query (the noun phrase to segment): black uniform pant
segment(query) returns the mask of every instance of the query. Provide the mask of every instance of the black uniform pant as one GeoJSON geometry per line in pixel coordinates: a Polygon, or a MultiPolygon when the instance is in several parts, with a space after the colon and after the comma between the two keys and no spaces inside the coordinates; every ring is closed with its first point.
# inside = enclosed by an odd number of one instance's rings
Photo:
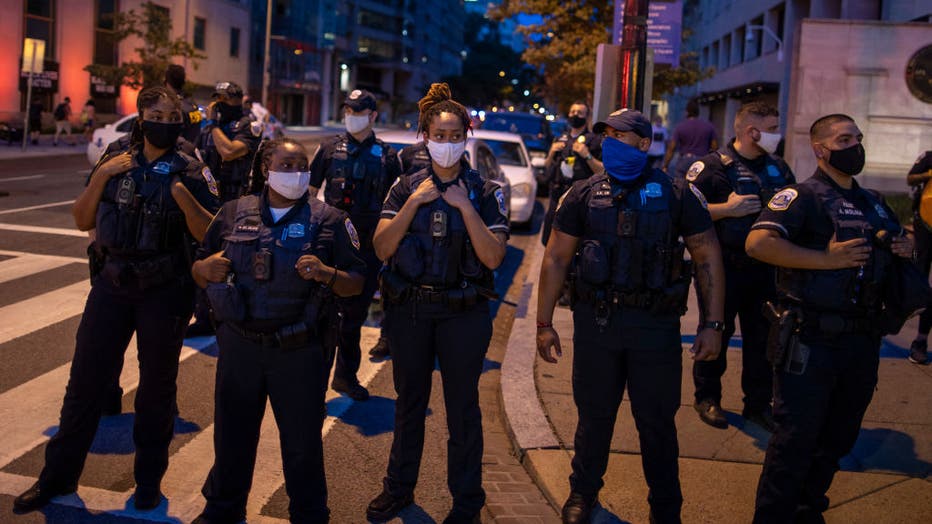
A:
{"type": "Polygon", "coordinates": [[[135,451],[134,473],[137,486],[147,489],[157,489],[168,464],[168,449],[173,435],[178,361],[185,330],[192,313],[193,284],[186,284],[179,280],[146,291],[132,292],[113,288],[98,278],[93,283],[76,336],[76,346],[62,408],[58,432],[51,439],[45,451],[46,463],[39,477],[40,485],[62,489],[76,486],[98,426],[103,404],[119,376],[125,351],[135,331],[137,338],[139,369],[139,384],[135,399],[135,414],[133,432],[135,451]]]}
{"type": "MultiPolygon", "coordinates": [[[[378,276],[382,263],[375,254],[373,249],[361,251],[360,255],[366,263],[366,271],[363,289],[359,295],[345,298],[338,298],[338,306],[343,315],[338,341],[338,350],[336,354],[336,366],[333,378],[352,383],[358,382],[357,375],[361,362],[361,330],[368,316],[368,312],[375,292],[379,285],[378,276]]],[[[329,351],[331,358],[335,355],[331,347],[329,351]]]]}
{"type": "Polygon", "coordinates": [[[797,375],[778,370],[774,378],[774,417],[778,427],[769,443],[757,491],[755,523],[791,523],[797,512],[821,514],[828,506],[826,493],[839,466],[839,460],[850,452],[856,441],[863,417],[871,400],[877,379],[880,337],[863,334],[848,334],[829,338],[802,340],[811,352],[803,374],[797,375]]]}
{"type": "Polygon", "coordinates": [[[619,407],[626,387],[639,437],[644,474],[649,488],[648,499],[654,519],[659,523],[679,522],[682,495],[678,475],[678,443],[674,418],[680,404],[682,365],[682,352],[678,318],[671,316],[661,318],[653,317],[642,311],[625,309],[613,312],[607,327],[601,331],[596,324],[594,306],[580,302],[574,310],[573,365],[572,384],[579,419],[574,442],[575,454],[572,461],[571,490],[587,497],[596,497],[603,484],[602,477],[606,471],[613,431],[619,407]]]}
{"type": "Polygon", "coordinates": [[[766,359],[766,347],[769,325],[762,313],[763,302],[773,299],[775,293],[773,268],[768,265],[753,263],[737,264],[725,261],[726,286],[724,312],[724,327],[721,350],[716,360],[695,362],[693,368],[696,403],[710,399],[720,404],[722,396],[721,379],[727,368],[728,343],[736,330],[736,317],[740,319],[742,338],[742,366],[741,383],[744,394],[744,414],[752,414],[770,409],[772,394],[772,368],[766,359]]]}
{"type": "MultiPolygon", "coordinates": [[[[918,219],[914,221],[914,231],[917,254],[917,262],[923,274],[928,276],[932,265],[932,233],[922,225],[918,219]]],[[[932,307],[928,307],[920,314],[918,330],[919,334],[928,334],[932,328],[932,307]]]]}
{"type": "Polygon", "coordinates": [[[544,217],[542,228],[542,233],[541,238],[542,244],[546,246],[550,236],[552,225],[560,199],[566,191],[570,188],[571,184],[551,184],[549,195],[549,205],[544,217]]]}
{"type": "Polygon", "coordinates": [[[220,324],[217,335],[219,354],[216,377],[214,445],[215,461],[202,490],[207,502],[205,513],[208,517],[222,521],[237,521],[245,518],[247,500],[253,476],[262,419],[269,400],[279,429],[286,491],[289,497],[289,514],[292,522],[328,522],[329,515],[321,433],[325,415],[324,392],[321,382],[324,359],[320,344],[315,341],[308,346],[291,349],[264,346],[241,336],[225,324],[220,324]]]}
{"type": "Polygon", "coordinates": [[[468,515],[478,513],[486,500],[481,478],[483,439],[478,384],[492,332],[492,324],[487,301],[482,300],[472,308],[456,312],[441,304],[408,303],[391,306],[388,312],[391,320],[388,326],[388,334],[392,350],[394,388],[397,393],[394,435],[384,488],[397,497],[412,493],[415,488],[424,445],[425,418],[430,397],[435,361],[439,362],[449,437],[447,443],[448,464],[447,483],[453,499],[453,509],[468,515]]]}

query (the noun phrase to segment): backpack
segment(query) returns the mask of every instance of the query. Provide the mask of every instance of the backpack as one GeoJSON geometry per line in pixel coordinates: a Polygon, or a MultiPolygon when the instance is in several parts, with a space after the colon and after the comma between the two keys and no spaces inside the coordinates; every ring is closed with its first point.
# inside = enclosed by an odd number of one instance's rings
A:
{"type": "Polygon", "coordinates": [[[55,119],[59,121],[67,119],[67,114],[65,104],[61,102],[55,109],[53,115],[55,119]]]}

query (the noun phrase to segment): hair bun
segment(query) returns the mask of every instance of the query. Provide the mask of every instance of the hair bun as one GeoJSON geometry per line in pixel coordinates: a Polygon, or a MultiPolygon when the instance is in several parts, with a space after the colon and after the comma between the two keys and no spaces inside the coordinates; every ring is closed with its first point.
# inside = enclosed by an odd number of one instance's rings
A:
{"type": "Polygon", "coordinates": [[[440,102],[452,99],[452,93],[448,83],[432,83],[428,92],[418,103],[419,112],[425,112],[432,106],[440,102]]]}

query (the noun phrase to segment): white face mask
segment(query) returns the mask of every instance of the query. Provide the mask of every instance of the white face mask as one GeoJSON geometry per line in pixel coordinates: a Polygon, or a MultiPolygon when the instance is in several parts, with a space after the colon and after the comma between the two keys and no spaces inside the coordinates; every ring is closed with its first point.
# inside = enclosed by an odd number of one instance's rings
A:
{"type": "Polygon", "coordinates": [[[782,138],[781,133],[772,133],[761,131],[760,134],[760,138],[757,143],[764,150],[769,154],[774,154],[782,138]]]}
{"type": "Polygon", "coordinates": [[[466,141],[456,142],[451,142],[439,143],[429,140],[426,144],[432,160],[442,167],[447,168],[451,167],[458,163],[465,151],[466,141]]]}
{"type": "Polygon", "coordinates": [[[290,200],[298,199],[308,190],[310,175],[310,171],[286,172],[274,171],[270,170],[268,173],[268,183],[271,189],[282,196],[290,200]]]}
{"type": "Polygon", "coordinates": [[[347,131],[352,134],[358,133],[366,129],[370,123],[369,119],[370,119],[369,115],[357,115],[345,114],[345,126],[347,131]]]}

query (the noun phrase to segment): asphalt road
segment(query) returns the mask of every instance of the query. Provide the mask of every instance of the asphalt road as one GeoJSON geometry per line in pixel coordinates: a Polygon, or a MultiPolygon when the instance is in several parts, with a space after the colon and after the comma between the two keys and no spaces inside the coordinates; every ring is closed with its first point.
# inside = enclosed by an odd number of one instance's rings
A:
{"type": "MultiPolygon", "coordinates": [[[[178,384],[179,416],[171,449],[170,468],[161,488],[168,498],[157,509],[144,513],[133,510],[132,441],[133,400],[138,376],[134,340],[130,344],[121,381],[126,392],[123,401],[124,414],[102,419],[76,495],[60,497],[43,511],[19,517],[11,514],[12,498],[34,482],[42,467],[45,442],[55,432],[77,328],[89,285],[85,255],[87,236],[74,228],[69,205],[80,192],[90,168],[82,154],[0,162],[0,191],[10,194],[0,198],[0,421],[0,522],[128,522],[133,521],[190,522],[204,506],[199,490],[212,462],[213,387],[217,350],[213,338],[189,338],[182,353],[178,384]]],[[[324,444],[333,523],[365,522],[365,505],[380,491],[392,436],[394,399],[390,362],[364,361],[358,378],[368,386],[373,398],[359,404],[329,391],[324,444]]],[[[405,511],[396,522],[432,522],[442,520],[451,504],[446,485],[446,429],[439,374],[435,374],[420,481],[416,494],[416,506],[405,511]]],[[[249,522],[279,522],[287,518],[287,504],[274,419],[267,411],[249,506],[249,522]]],[[[515,231],[506,257],[495,286],[503,291],[524,260],[523,251],[535,237],[542,213],[539,208],[532,231],[515,231]]],[[[378,335],[379,312],[376,305],[364,330],[363,352],[367,351],[378,335]]],[[[313,154],[313,145],[329,131],[300,137],[313,154]]],[[[487,361],[488,370],[500,365],[487,361]]]]}

